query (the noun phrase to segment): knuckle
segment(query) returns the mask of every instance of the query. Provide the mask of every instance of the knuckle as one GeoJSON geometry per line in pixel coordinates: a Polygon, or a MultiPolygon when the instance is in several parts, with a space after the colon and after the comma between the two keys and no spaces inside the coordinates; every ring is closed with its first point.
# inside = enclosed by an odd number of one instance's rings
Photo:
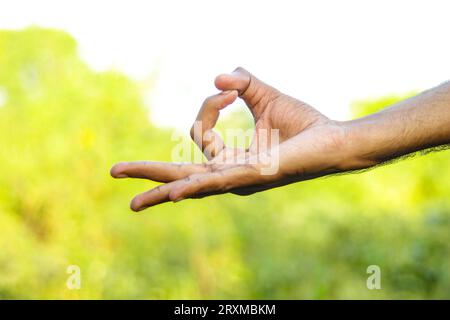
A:
{"type": "Polygon", "coordinates": [[[213,163],[202,163],[202,167],[204,168],[206,172],[212,172],[216,170],[216,167],[217,165],[213,163]]]}
{"type": "Polygon", "coordinates": [[[209,108],[213,105],[215,96],[211,96],[207,97],[204,101],[202,106],[205,108],[209,108]]]}

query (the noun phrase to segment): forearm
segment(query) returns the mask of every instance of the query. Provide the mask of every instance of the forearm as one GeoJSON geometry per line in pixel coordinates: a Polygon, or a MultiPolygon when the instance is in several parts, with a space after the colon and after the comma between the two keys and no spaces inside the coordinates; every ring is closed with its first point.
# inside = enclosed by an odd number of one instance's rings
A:
{"type": "Polygon", "coordinates": [[[343,127],[346,133],[346,152],[349,156],[345,160],[345,169],[351,170],[367,168],[398,157],[417,151],[450,143],[450,81],[437,87],[424,92],[419,95],[396,104],[377,113],[358,119],[343,123],[343,127]]]}

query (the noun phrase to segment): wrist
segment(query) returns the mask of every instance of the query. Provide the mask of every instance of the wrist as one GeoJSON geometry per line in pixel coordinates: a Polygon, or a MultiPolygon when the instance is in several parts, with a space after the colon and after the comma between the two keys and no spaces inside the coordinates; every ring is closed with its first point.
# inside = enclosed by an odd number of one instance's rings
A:
{"type": "Polygon", "coordinates": [[[375,152],[377,149],[375,145],[375,141],[371,140],[369,132],[370,128],[362,122],[355,120],[351,120],[347,121],[341,121],[336,123],[341,129],[342,140],[341,145],[342,146],[339,161],[338,169],[343,172],[348,171],[370,168],[382,162],[377,159],[375,152]]]}

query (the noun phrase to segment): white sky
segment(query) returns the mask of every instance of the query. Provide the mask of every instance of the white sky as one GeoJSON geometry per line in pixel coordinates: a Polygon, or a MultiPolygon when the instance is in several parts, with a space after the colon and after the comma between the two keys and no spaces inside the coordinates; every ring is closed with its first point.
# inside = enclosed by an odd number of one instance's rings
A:
{"type": "Polygon", "coordinates": [[[141,81],[155,76],[156,84],[148,94],[152,120],[161,125],[186,129],[190,126],[203,99],[216,92],[212,81],[216,75],[243,66],[260,78],[287,93],[304,100],[331,117],[339,119],[347,119],[349,102],[356,99],[431,87],[450,78],[450,1],[423,1],[347,1],[283,1],[279,0],[265,1],[166,1],[114,1],[0,0],[0,28],[20,28],[32,25],[60,28],[69,32],[78,40],[81,54],[92,67],[98,70],[112,68],[120,70],[141,81]]]}

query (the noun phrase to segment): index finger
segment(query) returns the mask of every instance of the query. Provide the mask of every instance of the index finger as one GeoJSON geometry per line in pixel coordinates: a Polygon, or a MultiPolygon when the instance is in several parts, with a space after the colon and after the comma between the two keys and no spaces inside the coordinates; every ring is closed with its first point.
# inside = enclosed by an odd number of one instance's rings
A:
{"type": "Polygon", "coordinates": [[[225,146],[223,141],[221,138],[213,129],[216,124],[220,114],[220,110],[224,108],[235,101],[238,95],[237,90],[231,90],[229,91],[225,91],[207,98],[204,102],[191,129],[191,137],[209,160],[218,154],[225,146]]]}

